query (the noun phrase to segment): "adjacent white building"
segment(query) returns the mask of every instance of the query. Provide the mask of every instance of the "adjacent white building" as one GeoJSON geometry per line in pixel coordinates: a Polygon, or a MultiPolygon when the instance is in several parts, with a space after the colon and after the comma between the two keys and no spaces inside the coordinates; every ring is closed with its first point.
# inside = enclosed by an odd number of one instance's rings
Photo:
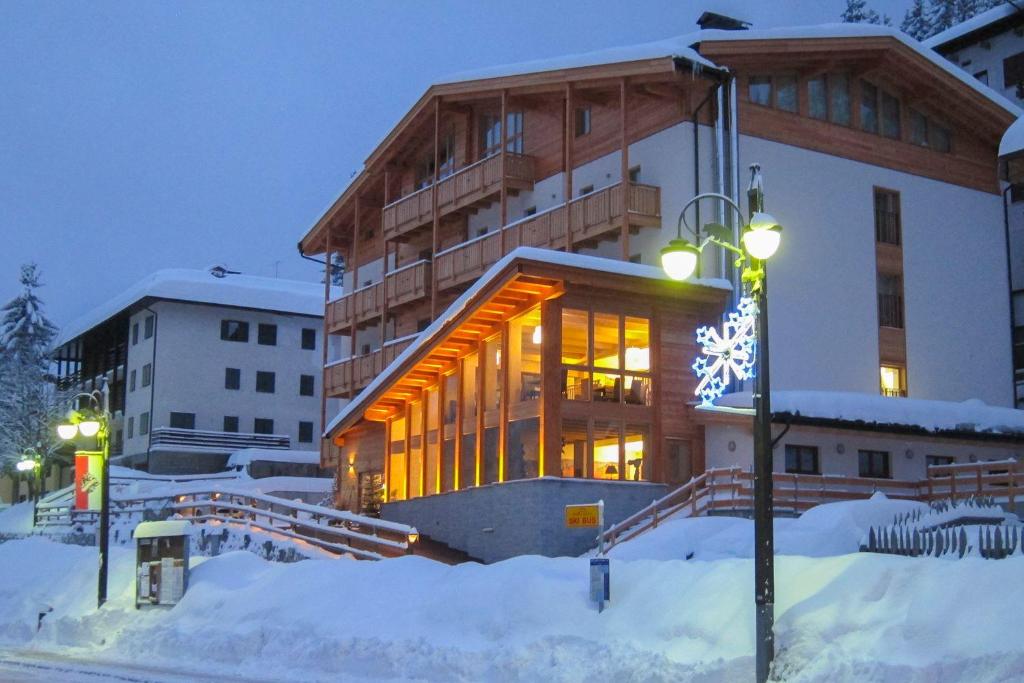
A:
{"type": "Polygon", "coordinates": [[[116,462],[160,473],[217,471],[224,468],[229,453],[243,447],[318,450],[321,425],[321,368],[323,360],[323,285],[243,275],[217,268],[207,271],[162,269],[63,329],[54,356],[62,382],[87,392],[100,387],[106,379],[114,418],[112,452],[116,462]]]}

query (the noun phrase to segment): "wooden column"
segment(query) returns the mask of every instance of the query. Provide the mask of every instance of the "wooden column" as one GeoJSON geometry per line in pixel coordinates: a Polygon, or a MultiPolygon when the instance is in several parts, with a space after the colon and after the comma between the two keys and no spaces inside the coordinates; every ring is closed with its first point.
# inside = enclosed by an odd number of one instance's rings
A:
{"type": "Polygon", "coordinates": [[[574,163],[573,159],[575,131],[575,109],[573,101],[573,85],[567,82],[565,90],[565,103],[563,141],[564,145],[563,160],[563,171],[564,175],[563,192],[566,216],[566,251],[570,253],[573,251],[572,219],[570,208],[573,192],[573,173],[574,163]]]}
{"type": "Polygon", "coordinates": [[[453,486],[454,490],[460,490],[462,483],[462,428],[464,395],[463,384],[464,360],[460,357],[456,362],[457,369],[456,374],[457,379],[456,394],[456,410],[454,419],[455,423],[455,444],[453,482],[453,486]]]}
{"type": "Polygon", "coordinates": [[[389,241],[384,234],[383,224],[384,208],[389,204],[389,183],[390,179],[388,170],[385,170],[383,175],[384,183],[380,226],[383,245],[382,286],[384,294],[382,303],[381,326],[381,342],[386,341],[386,329],[388,318],[388,301],[387,286],[388,264],[389,241]]]}
{"type": "Polygon", "coordinates": [[[507,121],[508,110],[507,105],[507,90],[502,90],[500,102],[501,132],[500,167],[500,237],[500,254],[505,255],[505,233],[504,228],[508,222],[506,171],[507,147],[508,140],[507,121]]]}
{"type": "Polygon", "coordinates": [[[444,492],[445,448],[445,403],[446,387],[445,376],[442,374],[438,374],[438,383],[436,388],[437,396],[437,411],[438,415],[437,436],[438,463],[437,470],[435,477],[436,481],[436,490],[438,494],[444,492]]]}
{"type": "Polygon", "coordinates": [[[630,256],[629,247],[629,166],[627,123],[627,80],[624,76],[620,81],[620,128],[621,150],[621,200],[622,217],[620,242],[621,246],[621,259],[628,262],[630,256]]]}
{"type": "Polygon", "coordinates": [[[428,402],[426,392],[421,390],[419,394],[420,400],[420,404],[419,408],[420,412],[420,459],[419,494],[420,498],[426,495],[427,466],[428,456],[428,402]]]}
{"type": "MultiPolygon", "coordinates": [[[[358,192],[354,199],[354,212],[353,235],[351,254],[352,268],[352,293],[358,288],[358,245],[361,225],[360,220],[360,198],[358,192]]],[[[356,393],[354,385],[354,371],[355,365],[354,361],[356,344],[356,317],[353,310],[352,320],[350,331],[349,396],[353,397],[356,393]]]]}
{"type": "MultiPolygon", "coordinates": [[[[321,376],[320,428],[321,434],[326,426],[327,376],[328,348],[328,311],[331,291],[332,269],[331,233],[330,222],[328,222],[325,240],[325,270],[324,285],[325,307],[322,328],[321,343],[322,347],[321,352],[322,361],[321,366],[322,371],[321,376]]],[[[324,440],[321,438],[321,465],[325,464],[325,455],[324,440]]]]}
{"type": "MultiPolygon", "coordinates": [[[[439,222],[438,197],[440,122],[440,99],[435,97],[434,116],[434,163],[432,189],[432,215],[433,219],[432,232],[432,241],[431,260],[435,259],[439,248],[439,222]]],[[[437,314],[437,301],[436,268],[432,267],[431,308],[431,319],[435,318],[437,314]]]]}
{"type": "Polygon", "coordinates": [[[560,408],[561,402],[561,305],[559,301],[547,300],[541,303],[542,333],[541,356],[541,379],[539,453],[538,472],[540,476],[560,476],[561,442],[560,408]]]}
{"type": "Polygon", "coordinates": [[[384,462],[383,468],[384,478],[384,489],[382,499],[384,503],[389,501],[391,470],[391,442],[392,418],[385,419],[385,427],[384,462]]]}
{"type": "Polygon", "coordinates": [[[405,430],[403,435],[404,445],[405,472],[404,481],[404,488],[405,500],[409,500],[411,491],[410,483],[411,477],[411,417],[410,404],[407,400],[403,405],[403,419],[405,430]]]}
{"type": "Polygon", "coordinates": [[[503,482],[507,479],[508,459],[507,443],[508,435],[509,405],[509,379],[510,341],[509,337],[510,329],[509,323],[506,321],[502,326],[502,334],[500,347],[501,353],[499,412],[498,476],[498,481],[503,482]]]}
{"type": "Polygon", "coordinates": [[[486,346],[482,338],[479,342],[477,354],[478,361],[476,371],[476,416],[475,461],[475,485],[479,486],[483,483],[484,475],[483,457],[484,449],[485,420],[484,416],[485,410],[485,384],[486,362],[485,358],[486,346]]]}
{"type": "Polygon", "coordinates": [[[661,373],[664,361],[661,350],[661,308],[656,305],[652,312],[649,324],[649,341],[651,384],[649,390],[652,406],[652,421],[650,439],[650,443],[644,456],[651,459],[644,464],[650,481],[659,482],[665,482],[665,456],[662,415],[663,411],[661,373]]]}

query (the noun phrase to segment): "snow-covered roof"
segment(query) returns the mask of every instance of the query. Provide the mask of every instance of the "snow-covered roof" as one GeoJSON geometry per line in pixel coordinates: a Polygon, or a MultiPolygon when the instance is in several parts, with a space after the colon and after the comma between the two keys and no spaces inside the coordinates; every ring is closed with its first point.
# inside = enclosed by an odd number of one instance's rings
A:
{"type": "Polygon", "coordinates": [[[266,461],[286,463],[319,464],[320,460],[319,451],[309,450],[270,449],[262,448],[244,448],[231,453],[227,463],[227,467],[246,466],[255,461],[266,461]]]}
{"type": "Polygon", "coordinates": [[[485,68],[456,74],[442,80],[440,84],[453,83],[599,65],[669,57],[683,58],[707,68],[722,68],[699,53],[699,44],[706,41],[727,41],[864,38],[869,37],[892,37],[918,54],[1016,116],[1022,113],[1015,104],[950,63],[931,49],[897,29],[873,24],[837,23],[828,24],[734,31],[715,29],[701,30],[669,39],[584,53],[485,68]]]}
{"type": "MultiPolygon", "coordinates": [[[[482,276],[416,337],[415,341],[401,353],[364,389],[337,414],[324,429],[325,437],[351,416],[360,413],[376,390],[392,381],[397,370],[404,362],[439,335],[442,329],[464,311],[471,300],[514,261],[521,260],[572,267],[640,278],[671,281],[661,268],[600,257],[531,247],[518,247],[491,266],[482,276]]],[[[726,279],[694,278],[687,282],[694,285],[730,291],[732,286],[726,279]]]]}
{"type": "Polygon", "coordinates": [[[163,269],[155,272],[118,295],[93,309],[63,328],[54,346],[59,347],[145,299],[150,298],[248,308],[321,317],[324,311],[324,286],[317,283],[235,274],[218,277],[205,270],[177,269],[163,269]]]}
{"type": "MultiPolygon", "coordinates": [[[[1016,436],[1024,436],[1024,411],[1010,408],[990,406],[978,399],[971,399],[961,402],[889,397],[873,394],[845,392],[783,390],[771,392],[771,406],[773,415],[786,414],[807,418],[857,423],[880,428],[914,428],[936,433],[955,432],[1016,436]]],[[[722,407],[748,408],[752,405],[750,392],[738,392],[723,396],[716,403],[722,407]]]]}
{"type": "Polygon", "coordinates": [[[936,34],[922,41],[923,46],[931,49],[935,49],[998,21],[1011,16],[1019,11],[1012,3],[1005,3],[978,14],[971,18],[936,34]]]}
{"type": "Polygon", "coordinates": [[[1001,140],[999,148],[999,157],[1004,157],[1019,153],[1024,150],[1024,117],[1017,119],[1007,130],[1001,140]]]}
{"type": "Polygon", "coordinates": [[[164,537],[188,535],[191,533],[191,521],[182,519],[173,520],[141,522],[137,525],[134,534],[135,539],[145,538],[164,537]]]}

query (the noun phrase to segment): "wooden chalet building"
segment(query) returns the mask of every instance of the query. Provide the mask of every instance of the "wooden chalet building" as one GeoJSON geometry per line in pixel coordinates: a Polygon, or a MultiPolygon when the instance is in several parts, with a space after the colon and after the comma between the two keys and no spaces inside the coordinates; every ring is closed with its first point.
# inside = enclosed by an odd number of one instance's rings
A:
{"type": "MultiPolygon", "coordinates": [[[[705,30],[672,40],[481,71],[433,85],[368,157],[364,169],[298,244],[302,254],[344,259],[344,297],[325,300],[325,332],[341,341],[335,358],[324,348],[324,397],[349,400],[338,416],[325,415],[324,465],[338,467],[341,507],[362,508],[384,501],[382,513],[465,550],[475,543],[483,560],[524,552],[566,553],[587,540],[561,531],[561,504],[605,498],[613,522],[706,468],[712,421],[697,416],[692,405],[695,328],[719,320],[739,285],[725,255],[708,249],[701,264],[704,279],[685,284],[665,281],[658,266],[659,249],[675,236],[679,210],[694,194],[711,190],[742,198],[741,169],[759,161],[768,179],[768,208],[785,226],[783,247],[771,263],[773,384],[781,389],[856,392],[957,402],[975,396],[995,405],[1013,405],[1005,257],[996,158],[1000,135],[1018,113],[1014,106],[898,32],[878,26],[828,26],[760,31],[705,30]],[[968,255],[971,269],[947,267],[968,255]],[[976,366],[969,372],[957,366],[965,356],[976,366]]],[[[693,219],[735,224],[710,202],[693,219]]]]}

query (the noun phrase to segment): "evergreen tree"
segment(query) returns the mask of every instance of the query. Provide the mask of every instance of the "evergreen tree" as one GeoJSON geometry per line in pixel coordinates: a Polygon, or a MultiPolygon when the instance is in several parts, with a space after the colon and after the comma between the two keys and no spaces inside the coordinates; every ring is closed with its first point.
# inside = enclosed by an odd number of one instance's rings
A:
{"type": "Polygon", "coordinates": [[[0,470],[9,472],[26,451],[33,450],[43,458],[45,468],[62,445],[54,433],[54,426],[64,407],[62,397],[52,382],[50,372],[50,348],[57,331],[43,311],[43,304],[36,291],[41,285],[39,273],[35,263],[22,266],[20,280],[22,292],[1,309],[0,332],[0,437],[0,470]]]}
{"type": "Polygon", "coordinates": [[[925,0],[914,0],[913,5],[906,12],[900,27],[903,32],[918,40],[923,40],[935,33],[931,25],[928,10],[925,4],[925,0]]]}
{"type": "Polygon", "coordinates": [[[841,15],[841,18],[844,23],[865,23],[891,25],[891,19],[886,15],[881,15],[876,11],[867,7],[866,0],[847,0],[846,8],[841,15]]]}
{"type": "MultiPolygon", "coordinates": [[[[342,286],[345,272],[345,265],[344,260],[340,254],[334,253],[331,258],[331,264],[330,268],[331,276],[331,286],[342,286]]],[[[322,277],[320,282],[324,282],[324,277],[322,277]]],[[[325,272],[327,269],[325,266],[325,272]]]]}

